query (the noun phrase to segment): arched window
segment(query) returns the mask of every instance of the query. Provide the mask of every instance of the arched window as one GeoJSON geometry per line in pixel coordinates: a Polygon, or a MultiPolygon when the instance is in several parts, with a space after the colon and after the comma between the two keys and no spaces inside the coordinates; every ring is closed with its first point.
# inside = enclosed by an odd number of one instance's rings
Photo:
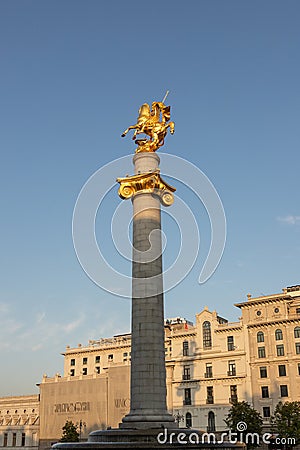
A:
{"type": "Polygon", "coordinates": [[[203,347],[206,348],[210,348],[212,347],[211,330],[211,325],[209,321],[205,321],[203,324],[203,347]]]}
{"type": "Polygon", "coordinates": [[[213,411],[210,411],[208,414],[208,427],[207,431],[210,432],[215,432],[215,415],[213,411]]]}
{"type": "Polygon", "coordinates": [[[294,328],[294,337],[296,338],[300,338],[300,327],[298,326],[294,328]]]}
{"type": "Polygon", "coordinates": [[[275,339],[278,340],[282,340],[283,338],[283,334],[281,329],[277,329],[275,332],[275,339]]]}
{"type": "Polygon", "coordinates": [[[189,413],[186,413],[185,419],[186,425],[187,428],[191,428],[192,426],[192,417],[191,413],[187,412],[189,413]]]}
{"type": "Polygon", "coordinates": [[[257,334],[257,342],[264,342],[264,333],[261,331],[260,330],[257,334]]]}

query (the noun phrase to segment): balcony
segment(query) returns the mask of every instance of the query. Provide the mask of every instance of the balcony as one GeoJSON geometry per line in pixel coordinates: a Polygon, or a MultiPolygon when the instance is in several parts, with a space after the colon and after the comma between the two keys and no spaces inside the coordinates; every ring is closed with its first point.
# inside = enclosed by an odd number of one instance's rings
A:
{"type": "Polygon", "coordinates": [[[214,402],[214,397],[212,396],[208,396],[206,400],[206,404],[213,404],[214,402]]]}
{"type": "Polygon", "coordinates": [[[205,378],[212,378],[213,376],[212,372],[205,372],[204,375],[205,378]]]}
{"type": "Polygon", "coordinates": [[[238,398],[237,395],[231,395],[233,396],[229,397],[229,403],[234,404],[238,402],[238,398]]]}
{"type": "Polygon", "coordinates": [[[184,406],[189,405],[191,405],[191,398],[187,398],[183,400],[183,404],[184,406]]]}
{"type": "Polygon", "coordinates": [[[183,374],[183,375],[182,379],[185,381],[192,379],[191,378],[190,374],[183,374]]]}
{"type": "Polygon", "coordinates": [[[236,376],[236,369],[231,369],[233,370],[229,370],[227,373],[228,376],[236,376]]]}

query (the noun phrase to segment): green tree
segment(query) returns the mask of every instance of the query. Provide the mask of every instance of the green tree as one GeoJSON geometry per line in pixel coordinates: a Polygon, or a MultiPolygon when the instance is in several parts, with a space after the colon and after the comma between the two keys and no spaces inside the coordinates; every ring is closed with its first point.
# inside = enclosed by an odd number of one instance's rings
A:
{"type": "Polygon", "coordinates": [[[63,431],[62,437],[60,441],[63,442],[78,442],[79,440],[79,434],[77,430],[77,426],[71,421],[67,421],[63,427],[62,429],[63,431]]]}
{"type": "Polygon", "coordinates": [[[236,437],[239,441],[241,440],[246,443],[248,448],[253,448],[259,446],[263,420],[259,412],[254,409],[249,403],[244,401],[234,403],[230,409],[228,415],[224,421],[231,432],[233,437],[236,437]]]}
{"type": "Polygon", "coordinates": [[[300,402],[295,401],[293,402],[284,402],[286,403],[279,402],[276,407],[274,411],[274,415],[272,417],[272,431],[278,433],[280,439],[283,445],[282,446],[286,448],[292,448],[296,445],[300,443],[300,402]]]}

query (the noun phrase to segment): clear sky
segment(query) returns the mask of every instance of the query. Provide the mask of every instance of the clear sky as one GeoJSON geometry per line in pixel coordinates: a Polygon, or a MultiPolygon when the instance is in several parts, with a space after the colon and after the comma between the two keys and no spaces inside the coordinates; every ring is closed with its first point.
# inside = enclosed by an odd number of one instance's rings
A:
{"type": "MultiPolygon", "coordinates": [[[[183,316],[191,320],[205,305],[231,320],[237,320],[239,312],[232,303],[244,300],[249,291],[253,296],[278,292],[285,286],[299,283],[300,217],[299,189],[300,99],[300,3],[296,1],[218,1],[212,0],[151,2],[129,1],[7,1],[0,2],[0,110],[1,182],[0,395],[35,393],[44,372],[50,376],[62,371],[64,348],[130,330],[130,301],[110,294],[97,287],[85,274],[77,260],[72,241],[72,214],[77,197],[86,180],[103,165],[134,151],[131,136],[121,140],[120,134],[129,125],[135,123],[139,106],[143,103],[162,99],[167,89],[176,129],[174,136],[168,136],[163,152],[182,157],[199,167],[215,186],[223,202],[227,221],[227,240],[224,255],[214,275],[203,285],[198,284],[198,276],[209,247],[209,222],[201,203],[191,196],[184,199],[193,210],[199,210],[202,248],[194,268],[181,284],[166,295],[166,317],[183,316]]],[[[120,203],[115,186],[100,214],[109,222],[112,208],[120,203]]],[[[108,227],[99,227],[97,237],[99,245],[109,243],[108,227]]],[[[115,178],[132,172],[132,167],[127,166],[115,178]]],[[[118,257],[113,255],[111,264],[118,264],[118,257]]],[[[175,241],[169,240],[171,247],[179,244],[175,241]]]]}

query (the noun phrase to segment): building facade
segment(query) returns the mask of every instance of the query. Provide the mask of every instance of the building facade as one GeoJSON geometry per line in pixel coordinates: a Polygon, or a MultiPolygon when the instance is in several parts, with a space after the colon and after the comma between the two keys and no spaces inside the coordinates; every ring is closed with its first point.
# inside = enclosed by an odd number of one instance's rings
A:
{"type": "MultiPolygon", "coordinates": [[[[237,401],[247,401],[261,413],[267,428],[277,402],[300,400],[300,360],[300,285],[284,289],[282,293],[253,298],[249,294],[247,301],[235,304],[242,311],[239,320],[231,323],[206,307],[196,317],[195,324],[181,318],[165,320],[165,342],[167,397],[168,410],[174,415],[180,426],[193,427],[204,431],[219,432],[226,430],[224,420],[232,404],[237,401]]],[[[93,430],[117,427],[123,417],[129,410],[130,359],[131,341],[130,333],[108,339],[90,340],[87,346],[67,347],[64,353],[64,374],[51,378],[44,376],[39,386],[40,396],[23,397],[33,404],[31,410],[39,411],[40,421],[27,423],[22,417],[21,408],[13,405],[16,398],[21,402],[22,397],[0,399],[1,411],[0,419],[1,427],[0,446],[24,446],[33,447],[39,443],[41,449],[47,448],[61,437],[62,428],[67,420],[72,420],[78,426],[82,440],[93,430]],[[25,425],[38,428],[28,430],[27,436],[33,436],[24,440],[22,429],[25,425]],[[21,418],[18,423],[19,413],[9,415],[4,412],[18,410],[21,418]]],[[[29,406],[24,406],[23,413],[30,410],[29,406]]]]}
{"type": "Polygon", "coordinates": [[[17,396],[0,398],[0,447],[21,447],[27,450],[36,450],[39,445],[39,430],[40,426],[39,417],[39,395],[29,395],[27,396],[17,396]]]}
{"type": "Polygon", "coordinates": [[[254,298],[248,295],[248,301],[234,305],[241,309],[244,328],[244,334],[248,349],[252,398],[253,407],[261,413],[265,423],[269,422],[274,409],[279,402],[300,400],[300,286],[293,286],[285,289],[279,294],[254,298]]]}

